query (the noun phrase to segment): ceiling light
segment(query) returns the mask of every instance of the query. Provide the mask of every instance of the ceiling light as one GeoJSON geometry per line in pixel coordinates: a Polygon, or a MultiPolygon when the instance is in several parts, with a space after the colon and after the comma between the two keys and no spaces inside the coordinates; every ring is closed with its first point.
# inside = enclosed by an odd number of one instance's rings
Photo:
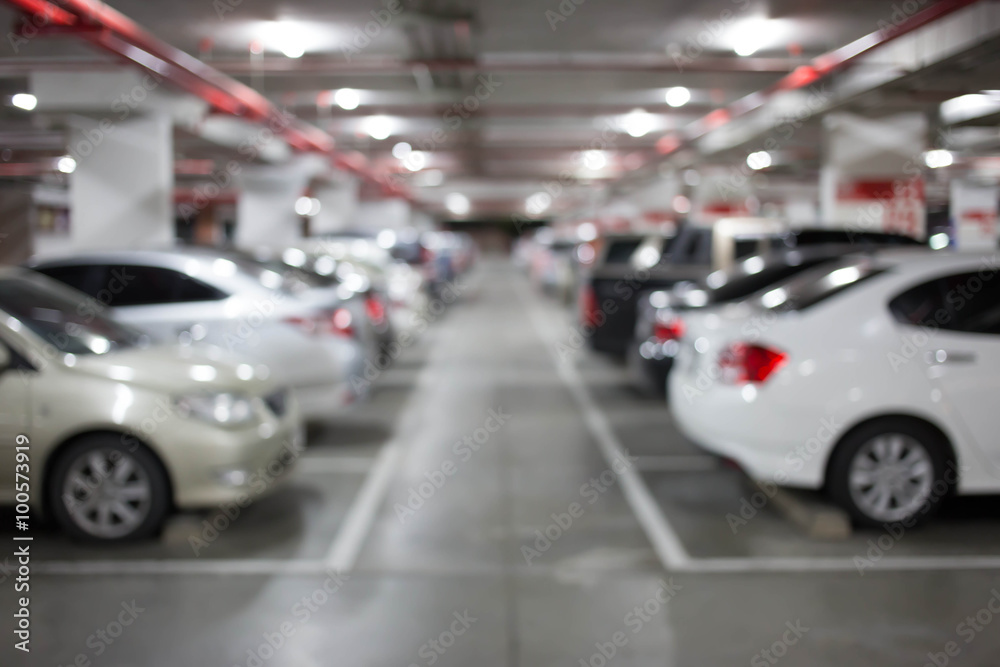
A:
{"type": "Polygon", "coordinates": [[[651,114],[641,109],[636,109],[625,116],[622,120],[622,125],[626,132],[631,136],[637,138],[644,136],[652,130],[655,120],[651,114]]]}
{"type": "Polygon", "coordinates": [[[751,18],[736,25],[730,34],[731,45],[736,54],[743,57],[749,56],[755,53],[767,44],[772,43],[779,37],[778,30],[780,22],[761,18],[751,18]]]}
{"type": "Polygon", "coordinates": [[[37,104],[37,99],[34,95],[26,93],[20,93],[12,95],[11,102],[17,108],[29,111],[34,110],[37,104]]]}
{"type": "Polygon", "coordinates": [[[312,217],[318,214],[321,209],[321,202],[317,199],[306,196],[302,196],[296,200],[294,208],[296,214],[302,216],[312,217]]]}
{"type": "Polygon", "coordinates": [[[772,156],[766,151],[758,151],[747,155],[746,162],[749,167],[754,170],[760,170],[770,167],[772,163],[772,156]]]}
{"type": "Polygon", "coordinates": [[[282,21],[269,22],[266,27],[267,35],[267,42],[273,45],[287,57],[292,58],[298,58],[302,56],[305,51],[298,27],[288,22],[282,21]]]}
{"type": "Polygon", "coordinates": [[[465,196],[459,193],[454,192],[447,195],[445,199],[445,206],[452,214],[460,216],[466,215],[470,211],[471,207],[469,199],[465,196]]]}
{"type": "Polygon", "coordinates": [[[71,174],[76,170],[77,164],[76,160],[70,156],[61,156],[56,163],[56,168],[61,172],[65,174],[71,174]]]}
{"type": "Polygon", "coordinates": [[[407,157],[412,151],[412,146],[406,142],[399,142],[392,147],[392,155],[396,158],[401,160],[407,157]]]}
{"type": "Polygon", "coordinates": [[[537,192],[527,198],[525,208],[527,213],[531,215],[540,215],[549,208],[552,202],[552,198],[547,192],[537,192]]]}
{"type": "Polygon", "coordinates": [[[344,110],[354,110],[359,106],[360,100],[360,96],[356,90],[348,88],[338,89],[334,94],[334,102],[344,110]]]}
{"type": "Polygon", "coordinates": [[[425,167],[427,163],[427,158],[426,153],[419,151],[411,151],[402,161],[405,168],[413,172],[419,171],[425,167]]]}
{"type": "Polygon", "coordinates": [[[372,139],[379,140],[383,140],[389,137],[392,132],[392,120],[385,116],[372,116],[365,120],[365,130],[372,139]]]}
{"type": "Polygon", "coordinates": [[[926,166],[933,169],[947,167],[953,164],[954,160],[953,154],[949,151],[944,149],[935,149],[927,152],[924,157],[926,166]]]}
{"type": "Polygon", "coordinates": [[[675,108],[683,106],[689,102],[691,98],[691,94],[688,88],[680,86],[676,87],[673,87],[667,90],[665,96],[665,100],[668,105],[675,108]]]}
{"type": "Polygon", "coordinates": [[[589,150],[583,153],[583,162],[585,167],[592,170],[599,170],[603,168],[607,165],[607,158],[604,152],[599,150],[589,150]]]}
{"type": "Polygon", "coordinates": [[[691,204],[689,199],[682,195],[676,195],[672,201],[672,205],[675,211],[681,214],[685,214],[691,211],[691,204]]]}

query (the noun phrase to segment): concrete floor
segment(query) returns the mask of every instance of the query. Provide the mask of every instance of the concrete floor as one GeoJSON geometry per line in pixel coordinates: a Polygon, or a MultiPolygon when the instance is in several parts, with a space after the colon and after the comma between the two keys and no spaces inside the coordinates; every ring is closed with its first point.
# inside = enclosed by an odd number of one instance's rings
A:
{"type": "MultiPolygon", "coordinates": [[[[862,532],[840,542],[811,541],[766,506],[734,535],[726,519],[753,490],[736,471],[720,468],[677,434],[661,401],[636,396],[626,385],[624,369],[584,350],[572,353],[571,314],[535,294],[504,261],[487,259],[465,285],[463,298],[379,379],[370,402],[312,432],[309,450],[289,484],[245,511],[195,556],[189,542],[216,513],[177,517],[159,541],[113,549],[80,546],[52,532],[36,535],[33,591],[34,651],[28,658],[13,650],[9,631],[0,647],[0,665],[68,665],[82,658],[94,665],[352,666],[714,665],[907,665],[942,664],[995,666],[1000,652],[1000,623],[987,606],[1000,584],[1000,526],[995,499],[958,503],[934,525],[896,538],[862,532]],[[117,638],[99,636],[132,601],[142,610],[117,638]],[[881,539],[888,550],[860,575],[856,563],[881,539]],[[622,476],[607,472],[623,448],[635,458],[622,476]],[[422,489],[426,498],[412,513],[401,510],[422,489]],[[490,434],[490,411],[509,416],[490,434]],[[959,625],[979,613],[978,625],[959,625]]],[[[1,595],[4,629],[14,600],[7,581],[1,595]]]]}

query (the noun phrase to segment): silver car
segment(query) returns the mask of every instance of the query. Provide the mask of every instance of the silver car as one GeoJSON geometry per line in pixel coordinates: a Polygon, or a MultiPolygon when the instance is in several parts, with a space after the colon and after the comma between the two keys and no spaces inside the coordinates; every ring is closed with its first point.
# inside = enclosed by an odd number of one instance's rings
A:
{"type": "Polygon", "coordinates": [[[29,267],[91,296],[95,307],[103,305],[114,307],[114,317],[147,331],[159,341],[207,344],[249,356],[272,373],[277,381],[290,387],[307,419],[319,419],[357,400],[364,384],[353,380],[363,373],[365,348],[357,341],[355,316],[331,291],[315,289],[288,273],[282,273],[236,253],[196,248],[161,250],[90,252],[30,263],[29,267]]]}

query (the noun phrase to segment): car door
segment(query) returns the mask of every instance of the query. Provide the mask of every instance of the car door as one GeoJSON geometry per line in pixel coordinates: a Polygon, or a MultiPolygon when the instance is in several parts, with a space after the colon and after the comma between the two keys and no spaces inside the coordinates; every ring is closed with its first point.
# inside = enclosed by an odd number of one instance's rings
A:
{"type": "Polygon", "coordinates": [[[910,323],[922,325],[918,332],[927,334],[928,342],[915,354],[924,357],[918,361],[928,363],[930,378],[959,419],[964,436],[980,450],[993,465],[993,475],[1000,478],[1000,418],[997,413],[996,399],[1000,392],[1000,276],[989,272],[970,271],[948,275],[923,284],[897,297],[893,302],[894,312],[908,311],[910,323]]]}
{"type": "Polygon", "coordinates": [[[191,335],[193,330],[197,340],[217,331],[227,318],[222,303],[228,295],[218,289],[173,268],[133,264],[105,264],[102,285],[108,297],[102,301],[115,308],[117,317],[149,332],[161,342],[175,342],[191,335]],[[198,325],[204,327],[199,334],[198,325]]]}
{"type": "MultiPolygon", "coordinates": [[[[30,438],[29,427],[30,387],[25,378],[14,368],[14,354],[0,336],[0,502],[11,503],[14,498],[15,449],[19,435],[26,435],[30,438]]],[[[41,471],[36,460],[34,485],[35,493],[39,492],[37,474],[41,471]]]]}

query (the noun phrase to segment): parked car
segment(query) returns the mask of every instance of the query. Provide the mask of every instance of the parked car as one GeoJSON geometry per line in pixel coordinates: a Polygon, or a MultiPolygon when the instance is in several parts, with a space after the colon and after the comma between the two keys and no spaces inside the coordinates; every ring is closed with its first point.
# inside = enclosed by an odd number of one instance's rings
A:
{"type": "Polygon", "coordinates": [[[276,461],[274,482],[291,468],[303,443],[298,406],[285,388],[237,356],[177,345],[154,345],[138,330],[113,320],[93,299],[32,271],[0,268],[0,501],[11,504],[16,500],[15,470],[31,479],[33,509],[48,512],[69,535],[90,540],[117,541],[146,537],[156,533],[172,510],[213,506],[260,495],[275,487],[265,471],[276,461]]]}
{"type": "Polygon", "coordinates": [[[730,268],[741,259],[778,250],[821,244],[853,244],[860,248],[876,245],[920,245],[919,241],[905,236],[866,231],[803,228],[792,230],[780,221],[764,218],[732,218],[717,221],[711,228],[687,224],[672,238],[655,235],[617,237],[609,240],[584,286],[581,298],[581,320],[593,349],[621,356],[625,355],[635,332],[639,295],[653,290],[669,288],[678,283],[704,280],[711,272],[730,268]]]}
{"type": "Polygon", "coordinates": [[[1000,390],[1000,270],[996,257],[897,250],[866,256],[849,256],[802,273],[743,302],[712,309],[691,318],[670,378],[671,411],[682,432],[710,451],[736,461],[754,478],[794,487],[824,490],[860,523],[875,526],[893,522],[916,523],[950,494],[1000,493],[1000,451],[994,402],[1000,390]]]}
{"type": "Polygon", "coordinates": [[[357,338],[355,318],[337,295],[305,282],[293,272],[283,273],[234,253],[198,248],[164,250],[90,252],[30,263],[30,267],[89,295],[97,303],[113,307],[115,317],[151,333],[158,341],[208,344],[250,356],[270,370],[280,382],[290,387],[308,419],[320,419],[358,399],[361,384],[350,380],[363,372],[366,351],[357,338]]]}
{"type": "MultiPolygon", "coordinates": [[[[635,331],[626,355],[629,375],[634,387],[645,393],[661,394],[665,392],[667,376],[679,348],[679,341],[685,331],[685,316],[694,311],[739,301],[762,289],[829,261],[835,260],[858,250],[858,246],[836,243],[773,251],[763,255],[756,255],[740,260],[729,269],[715,271],[702,280],[677,283],[673,288],[645,293],[639,297],[635,331]]],[[[880,246],[873,240],[865,245],[874,249],[880,246]]]]}

